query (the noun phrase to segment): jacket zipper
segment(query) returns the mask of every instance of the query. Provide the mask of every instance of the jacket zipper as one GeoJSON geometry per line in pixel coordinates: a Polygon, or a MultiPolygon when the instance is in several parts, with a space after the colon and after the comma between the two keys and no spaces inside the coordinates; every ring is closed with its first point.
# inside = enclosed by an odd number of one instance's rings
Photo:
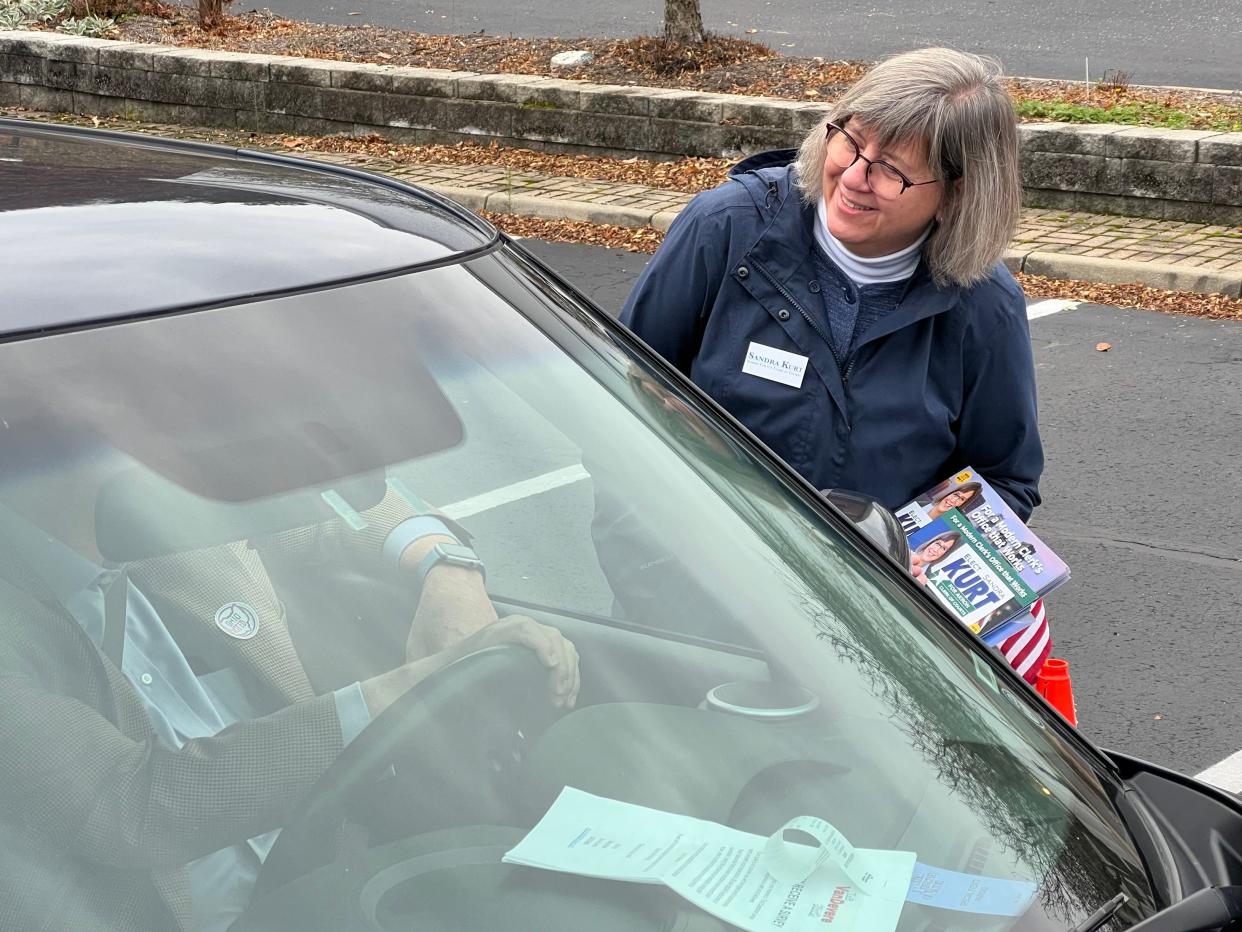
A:
{"type": "MultiPolygon", "coordinates": [[[[840,359],[829,337],[808,312],[793,297],[780,282],[775,279],[761,264],[755,262],[755,266],[790,305],[797,309],[800,314],[812,329],[824,342],[831,354],[842,378],[843,389],[848,389],[848,375],[853,366],[853,359],[848,368],[843,369],[840,359]]],[[[852,430],[847,412],[843,412],[846,430],[852,430]]]]}

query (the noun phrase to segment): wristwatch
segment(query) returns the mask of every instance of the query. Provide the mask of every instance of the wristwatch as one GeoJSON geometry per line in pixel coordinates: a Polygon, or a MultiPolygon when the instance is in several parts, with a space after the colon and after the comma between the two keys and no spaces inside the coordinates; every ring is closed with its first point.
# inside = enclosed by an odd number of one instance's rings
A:
{"type": "Polygon", "coordinates": [[[477,570],[486,580],[486,572],[484,564],[472,548],[460,544],[444,543],[437,543],[421,561],[417,571],[420,586],[424,584],[427,576],[434,567],[442,563],[477,570]]]}

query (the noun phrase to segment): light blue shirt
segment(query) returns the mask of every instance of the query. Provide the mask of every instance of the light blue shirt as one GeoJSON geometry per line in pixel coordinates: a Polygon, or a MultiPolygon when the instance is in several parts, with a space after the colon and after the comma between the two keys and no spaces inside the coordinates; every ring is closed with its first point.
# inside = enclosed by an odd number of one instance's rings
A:
{"type": "MultiPolygon", "coordinates": [[[[176,749],[192,738],[211,737],[234,723],[255,718],[258,714],[247,696],[237,670],[230,667],[199,676],[193,670],[151,603],[132,583],[128,584],[122,672],[140,696],[159,740],[176,749]]],[[[119,571],[98,566],[7,509],[0,506],[0,533],[23,542],[30,562],[68,613],[78,622],[97,647],[102,645],[105,619],[104,594],[119,571]]],[[[201,857],[189,864],[194,927],[202,932],[223,932],[245,910],[260,868],[280,830],[276,830],[201,857]]],[[[348,745],[371,720],[360,684],[355,683],[335,691],[334,698],[344,744],[348,745]]],[[[393,530],[384,552],[391,559],[418,536],[409,520],[393,530]],[[403,539],[405,543],[398,549],[387,545],[403,539]]]]}

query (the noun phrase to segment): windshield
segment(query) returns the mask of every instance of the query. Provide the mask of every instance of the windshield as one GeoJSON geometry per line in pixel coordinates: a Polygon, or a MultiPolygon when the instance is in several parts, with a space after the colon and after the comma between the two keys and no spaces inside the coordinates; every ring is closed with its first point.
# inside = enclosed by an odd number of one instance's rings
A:
{"type": "Polygon", "coordinates": [[[1130,899],[1117,920],[1132,922],[1155,909],[1142,863],[1092,763],[1061,737],[979,648],[945,630],[919,592],[832,522],[707,411],[518,256],[500,252],[459,265],[301,295],[0,345],[5,454],[1,463],[4,719],[1,815],[22,921],[63,914],[121,927],[162,911],[195,928],[379,928],[755,928],[755,920],[688,897],[666,878],[640,883],[500,863],[567,789],[768,839],[797,817],[822,819],[856,849],[903,853],[884,869],[903,894],[882,921],[840,905],[867,901],[867,884],[830,886],[837,899],[798,903],[805,876],[785,898],[795,911],[778,925],[917,930],[1065,929],[1121,892],[1130,899]],[[520,717],[517,709],[548,702],[542,679],[513,683],[459,663],[420,682],[411,708],[373,718],[353,690],[404,661],[436,560],[481,577],[498,615],[522,614],[562,632],[581,658],[577,705],[520,717]],[[401,553],[432,510],[463,547],[402,573],[401,553]]]}

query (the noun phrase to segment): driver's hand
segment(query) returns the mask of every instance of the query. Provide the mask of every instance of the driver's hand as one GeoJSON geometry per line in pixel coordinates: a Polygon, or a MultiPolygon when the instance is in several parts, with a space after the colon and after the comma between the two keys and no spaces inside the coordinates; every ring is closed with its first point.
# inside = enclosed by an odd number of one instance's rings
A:
{"type": "Polygon", "coordinates": [[[492,623],[439,652],[404,664],[396,669],[361,682],[361,688],[371,716],[377,716],[401,695],[422,680],[466,655],[489,647],[507,643],[517,643],[533,651],[549,671],[549,683],[552,701],[557,707],[572,708],[576,703],[580,685],[577,650],[556,628],[541,624],[526,616],[512,615],[492,623]]]}
{"type": "Polygon", "coordinates": [[[531,649],[549,670],[549,686],[553,703],[559,707],[572,708],[576,703],[580,687],[579,660],[576,648],[556,627],[542,624],[526,616],[509,615],[483,628],[457,644],[448,653],[454,654],[453,659],[489,647],[507,643],[516,643],[531,649]]]}

